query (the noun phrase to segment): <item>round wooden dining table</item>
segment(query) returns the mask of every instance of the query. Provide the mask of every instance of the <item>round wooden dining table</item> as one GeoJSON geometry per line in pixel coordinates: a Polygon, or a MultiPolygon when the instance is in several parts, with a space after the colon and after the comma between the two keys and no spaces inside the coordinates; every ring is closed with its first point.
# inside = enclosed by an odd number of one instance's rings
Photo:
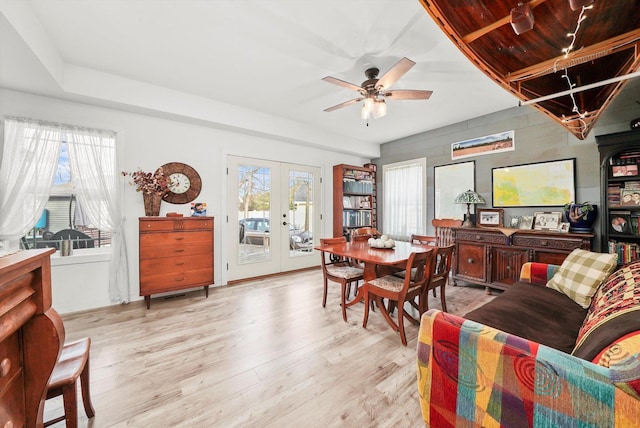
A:
{"type": "MultiPolygon", "coordinates": [[[[411,253],[432,251],[438,247],[422,244],[412,243],[401,241],[395,241],[395,248],[379,248],[371,247],[364,240],[359,242],[347,242],[336,244],[315,247],[316,250],[333,254],[362,262],[364,266],[363,278],[365,282],[386,274],[393,270],[392,267],[403,269],[411,253]]],[[[362,287],[360,287],[354,299],[346,303],[346,306],[350,306],[364,299],[364,295],[361,293],[362,287]]]]}

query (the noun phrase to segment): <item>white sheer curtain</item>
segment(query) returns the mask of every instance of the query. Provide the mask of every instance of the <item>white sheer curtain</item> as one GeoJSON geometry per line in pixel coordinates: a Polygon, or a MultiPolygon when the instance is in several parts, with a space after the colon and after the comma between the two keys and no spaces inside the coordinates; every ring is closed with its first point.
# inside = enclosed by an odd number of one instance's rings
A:
{"type": "Polygon", "coordinates": [[[398,240],[409,240],[412,234],[424,234],[426,218],[426,184],[425,180],[426,164],[426,159],[421,159],[383,166],[383,227],[382,232],[398,240]]]}
{"type": "Polygon", "coordinates": [[[123,222],[121,200],[117,178],[116,163],[115,133],[106,131],[80,128],[75,128],[67,130],[67,142],[71,171],[72,182],[77,193],[78,202],[91,223],[98,228],[112,233],[111,244],[111,257],[109,273],[109,295],[112,303],[129,303],[129,289],[127,254],[123,231],[123,222]]]}
{"type": "Polygon", "coordinates": [[[2,148],[2,159],[0,163],[0,239],[5,247],[4,251],[18,250],[20,240],[37,222],[48,200],[61,149],[61,130],[59,125],[20,118],[4,118],[4,142],[2,148]]]}

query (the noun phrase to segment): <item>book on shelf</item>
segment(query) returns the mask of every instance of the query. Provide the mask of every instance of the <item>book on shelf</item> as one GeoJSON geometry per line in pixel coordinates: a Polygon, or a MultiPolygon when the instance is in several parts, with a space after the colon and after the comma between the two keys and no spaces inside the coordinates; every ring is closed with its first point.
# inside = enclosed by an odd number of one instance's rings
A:
{"type": "Polygon", "coordinates": [[[640,259],[640,247],[638,244],[634,243],[618,242],[611,239],[608,244],[608,252],[611,254],[617,254],[618,258],[618,264],[625,264],[640,259]]]}
{"type": "Polygon", "coordinates": [[[616,183],[612,183],[614,184],[609,184],[608,189],[607,196],[608,202],[610,206],[615,206],[620,205],[621,186],[616,183]]]}

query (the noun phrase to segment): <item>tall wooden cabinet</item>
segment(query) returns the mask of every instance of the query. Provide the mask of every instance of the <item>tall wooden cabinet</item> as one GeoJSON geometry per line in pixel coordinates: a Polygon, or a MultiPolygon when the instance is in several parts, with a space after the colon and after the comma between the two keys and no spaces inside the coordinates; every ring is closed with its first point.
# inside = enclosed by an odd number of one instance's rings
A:
{"type": "Polygon", "coordinates": [[[139,271],[140,295],[145,297],[147,308],[150,308],[150,296],[154,294],[181,290],[203,286],[207,298],[209,285],[214,284],[214,217],[141,217],[139,221],[139,271]]]}
{"type": "Polygon", "coordinates": [[[333,166],[333,236],[337,237],[350,234],[351,230],[365,226],[377,227],[376,168],[376,164],[367,164],[361,167],[341,164],[333,166]]]}
{"type": "Polygon", "coordinates": [[[640,131],[628,131],[608,135],[596,136],[600,156],[601,176],[601,240],[602,252],[617,253],[619,265],[640,259],[640,230],[639,226],[640,212],[640,205],[637,201],[640,196],[640,131]]]}
{"type": "Polygon", "coordinates": [[[560,265],[571,251],[577,248],[590,250],[593,234],[575,233],[566,233],[530,230],[519,230],[509,236],[497,228],[453,228],[455,243],[455,257],[452,269],[453,280],[461,280],[498,289],[505,289],[519,280],[520,271],[523,264],[530,261],[560,265]]]}
{"type": "Polygon", "coordinates": [[[17,253],[0,257],[0,427],[43,427],[43,413],[48,381],[56,362],[64,341],[65,335],[62,321],[57,313],[52,307],[50,255],[55,249],[23,250],[17,253]]]}

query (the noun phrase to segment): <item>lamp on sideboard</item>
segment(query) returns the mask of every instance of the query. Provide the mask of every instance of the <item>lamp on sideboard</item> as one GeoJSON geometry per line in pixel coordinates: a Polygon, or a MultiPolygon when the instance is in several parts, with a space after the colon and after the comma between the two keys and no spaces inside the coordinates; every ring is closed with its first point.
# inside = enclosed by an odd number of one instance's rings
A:
{"type": "Polygon", "coordinates": [[[476,225],[471,221],[470,204],[484,204],[485,202],[482,196],[472,190],[468,190],[458,195],[455,199],[454,203],[467,205],[467,211],[466,218],[462,226],[465,227],[473,227],[476,225]]]}

